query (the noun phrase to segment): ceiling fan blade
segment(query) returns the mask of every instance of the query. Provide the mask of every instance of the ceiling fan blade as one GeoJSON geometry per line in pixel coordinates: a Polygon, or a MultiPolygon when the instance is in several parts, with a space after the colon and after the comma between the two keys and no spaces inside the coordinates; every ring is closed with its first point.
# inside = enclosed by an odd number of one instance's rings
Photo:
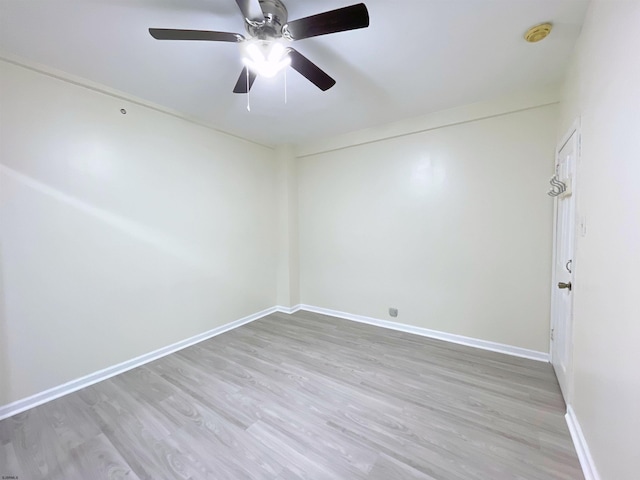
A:
{"type": "Polygon", "coordinates": [[[367,7],[362,3],[295,20],[288,23],[283,27],[283,33],[295,40],[333,33],[369,27],[369,17],[367,7]]]}
{"type": "Polygon", "coordinates": [[[257,22],[261,22],[265,20],[263,12],[260,5],[259,0],[235,0],[242,13],[245,18],[246,19],[257,22]]]}
{"type": "Polygon", "coordinates": [[[251,88],[257,76],[257,75],[249,69],[249,74],[247,79],[247,67],[245,66],[242,71],[234,88],[233,92],[235,93],[246,94],[251,88]]]}
{"type": "Polygon", "coordinates": [[[210,41],[231,42],[235,43],[243,41],[244,37],[239,34],[226,32],[191,30],[168,29],[156,28],[149,28],[149,32],[153,38],[160,40],[191,40],[210,41]]]}
{"type": "Polygon", "coordinates": [[[311,61],[294,49],[290,49],[289,56],[291,60],[291,67],[302,75],[322,90],[325,91],[335,85],[336,81],[311,61]]]}

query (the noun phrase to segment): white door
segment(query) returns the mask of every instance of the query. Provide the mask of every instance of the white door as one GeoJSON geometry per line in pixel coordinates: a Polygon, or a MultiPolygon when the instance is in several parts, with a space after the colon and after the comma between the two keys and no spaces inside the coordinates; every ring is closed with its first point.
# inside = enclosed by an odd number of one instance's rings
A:
{"type": "Polygon", "coordinates": [[[565,401],[569,402],[570,396],[568,380],[572,361],[572,320],[573,306],[572,295],[574,264],[575,220],[575,198],[574,191],[579,132],[574,131],[558,152],[556,164],[556,176],[568,186],[566,192],[557,197],[555,201],[556,215],[552,297],[551,340],[551,351],[552,363],[558,379],[565,401]]]}

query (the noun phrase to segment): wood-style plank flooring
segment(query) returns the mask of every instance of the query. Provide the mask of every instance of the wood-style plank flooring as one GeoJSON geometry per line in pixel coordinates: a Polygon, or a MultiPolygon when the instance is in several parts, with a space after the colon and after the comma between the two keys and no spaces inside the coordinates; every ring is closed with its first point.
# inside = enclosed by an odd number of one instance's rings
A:
{"type": "Polygon", "coordinates": [[[584,479],[563,417],[565,406],[550,365],[306,312],[292,315],[275,314],[0,422],[0,475],[16,475],[20,480],[125,479],[340,479],[503,480],[584,479]]]}

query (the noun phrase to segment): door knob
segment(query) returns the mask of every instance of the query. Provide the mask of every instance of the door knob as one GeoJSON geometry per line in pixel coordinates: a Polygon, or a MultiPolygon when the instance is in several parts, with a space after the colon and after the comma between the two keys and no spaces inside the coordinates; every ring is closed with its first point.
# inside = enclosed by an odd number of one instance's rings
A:
{"type": "Polygon", "coordinates": [[[559,282],[558,284],[558,288],[561,289],[568,289],[570,292],[572,288],[572,286],[571,282],[564,283],[566,282],[559,282]]]}

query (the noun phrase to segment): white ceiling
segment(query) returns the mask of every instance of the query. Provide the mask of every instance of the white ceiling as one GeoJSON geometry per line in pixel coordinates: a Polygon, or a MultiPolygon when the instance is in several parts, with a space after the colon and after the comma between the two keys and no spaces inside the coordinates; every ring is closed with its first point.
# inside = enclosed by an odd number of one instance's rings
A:
{"type": "MultiPolygon", "coordinates": [[[[296,143],[360,129],[561,81],[585,14],[588,0],[364,0],[370,12],[370,28],[296,41],[294,47],[337,80],[336,86],[324,93],[293,70],[287,70],[288,104],[284,104],[284,76],[257,80],[251,92],[251,113],[246,111],[246,96],[231,93],[242,67],[238,46],[230,43],[156,41],[148,34],[147,27],[219,30],[245,34],[242,16],[233,0],[0,0],[0,53],[49,66],[169,108],[222,130],[266,144],[296,143]],[[545,41],[528,45],[521,36],[531,25],[552,20],[555,29],[545,41]]],[[[353,4],[360,0],[285,0],[290,20],[353,4]]]]}

